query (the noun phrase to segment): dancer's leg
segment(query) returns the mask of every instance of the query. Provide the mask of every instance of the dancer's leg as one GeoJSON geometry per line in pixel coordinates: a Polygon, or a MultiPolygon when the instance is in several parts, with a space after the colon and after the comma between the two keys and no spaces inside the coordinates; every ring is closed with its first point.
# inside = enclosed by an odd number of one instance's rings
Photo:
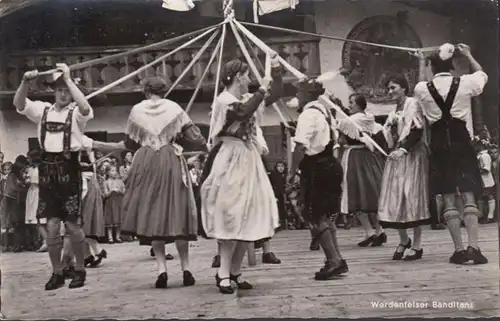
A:
{"type": "Polygon", "coordinates": [[[85,271],[84,265],[85,253],[84,255],[85,249],[85,236],[82,229],[78,223],[72,222],[67,221],[66,224],[67,229],[70,236],[71,241],[73,250],[75,257],[75,271],[85,271]]]}
{"type": "Polygon", "coordinates": [[[371,223],[369,218],[369,214],[367,213],[365,213],[359,212],[358,215],[360,222],[365,233],[365,240],[373,235],[373,231],[371,223]]]}
{"type": "Polygon", "coordinates": [[[396,250],[397,253],[403,253],[406,248],[407,247],[401,246],[409,243],[409,237],[406,229],[399,229],[398,231],[400,239],[400,246],[399,244],[396,250]]]}
{"type": "Polygon", "coordinates": [[[222,240],[220,246],[221,250],[220,253],[221,259],[221,263],[217,273],[219,278],[221,279],[220,286],[230,286],[230,279],[229,281],[231,267],[232,263],[233,255],[236,245],[236,241],[228,240],[222,240]]]}
{"type": "Polygon", "coordinates": [[[163,241],[152,241],[152,247],[155,254],[155,258],[157,263],[157,271],[159,275],[167,272],[167,267],[165,255],[165,242],[163,241]]]}
{"type": "Polygon", "coordinates": [[[479,231],[478,219],[480,214],[477,208],[474,195],[473,193],[462,193],[463,198],[464,202],[464,222],[466,226],[468,235],[468,245],[474,248],[474,249],[478,249],[478,229],[479,231]]]}
{"type": "Polygon", "coordinates": [[[414,238],[413,242],[412,249],[419,250],[421,249],[422,231],[422,227],[418,226],[420,227],[417,227],[413,228],[413,232],[414,238]]]}
{"type": "MultiPolygon", "coordinates": [[[[238,241],[237,241],[235,245],[234,251],[232,257],[230,269],[230,274],[234,276],[239,276],[241,273],[241,265],[247,251],[248,246],[248,242],[238,241]]],[[[237,282],[243,282],[239,278],[237,282]]]]}
{"type": "Polygon", "coordinates": [[[47,223],[47,244],[49,257],[53,270],[54,274],[62,275],[62,270],[61,255],[63,245],[60,233],[61,225],[61,220],[58,218],[50,218],[47,223]]]}
{"type": "Polygon", "coordinates": [[[462,240],[460,227],[461,221],[460,213],[455,205],[456,196],[453,192],[453,194],[443,194],[444,209],[444,213],[443,215],[445,219],[447,227],[454,243],[455,249],[457,251],[463,251],[464,249],[462,240]]]}
{"type": "Polygon", "coordinates": [[[86,238],[85,240],[86,242],[91,248],[94,253],[94,255],[97,255],[101,253],[102,252],[102,248],[101,248],[99,243],[97,240],[90,238],[86,238]]]}
{"type": "Polygon", "coordinates": [[[190,269],[189,254],[189,242],[185,240],[176,240],[175,243],[178,253],[179,253],[180,263],[182,271],[189,271],[190,269]]]}

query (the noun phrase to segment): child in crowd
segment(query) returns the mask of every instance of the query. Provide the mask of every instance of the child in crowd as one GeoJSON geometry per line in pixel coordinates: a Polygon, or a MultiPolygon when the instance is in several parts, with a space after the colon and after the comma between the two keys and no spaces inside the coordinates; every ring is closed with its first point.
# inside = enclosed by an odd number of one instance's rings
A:
{"type": "Polygon", "coordinates": [[[109,244],[118,243],[122,243],[121,237],[121,216],[122,202],[125,191],[125,186],[119,175],[118,170],[116,166],[110,166],[107,171],[107,178],[104,184],[104,195],[106,199],[104,207],[105,224],[107,231],[108,240],[109,244]],[[115,230],[115,239],[113,239],[113,227],[115,230]]]}

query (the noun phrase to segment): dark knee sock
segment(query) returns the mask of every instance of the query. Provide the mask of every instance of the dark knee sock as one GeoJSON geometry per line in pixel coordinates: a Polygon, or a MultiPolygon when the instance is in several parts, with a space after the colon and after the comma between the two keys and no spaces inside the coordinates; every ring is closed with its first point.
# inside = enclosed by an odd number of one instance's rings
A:
{"type": "Polygon", "coordinates": [[[343,259],[341,255],[339,246],[337,238],[337,230],[335,226],[334,226],[329,229],[332,239],[333,245],[336,255],[336,257],[340,260],[342,260],[343,259]]]}
{"type": "Polygon", "coordinates": [[[328,229],[326,229],[321,232],[316,238],[321,246],[325,254],[327,261],[327,262],[331,262],[336,264],[339,263],[340,258],[337,255],[333,240],[332,235],[328,229]]]}
{"type": "Polygon", "coordinates": [[[84,270],[85,247],[85,236],[82,229],[80,228],[76,228],[76,230],[72,232],[71,237],[70,235],[73,251],[74,251],[75,259],[75,270],[79,271],[84,270]]]}
{"type": "Polygon", "coordinates": [[[47,238],[47,245],[49,257],[50,261],[53,268],[53,273],[58,274],[62,274],[62,264],[61,260],[62,246],[62,240],[60,236],[56,235],[55,237],[49,236],[47,238]]]}

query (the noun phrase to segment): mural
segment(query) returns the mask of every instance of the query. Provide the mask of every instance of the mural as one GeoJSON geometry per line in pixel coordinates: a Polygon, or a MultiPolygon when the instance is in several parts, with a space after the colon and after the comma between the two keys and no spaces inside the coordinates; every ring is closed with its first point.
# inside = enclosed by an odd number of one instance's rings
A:
{"type": "MultiPolygon", "coordinates": [[[[385,83],[391,75],[404,73],[412,89],[418,80],[418,60],[404,51],[383,48],[347,42],[344,45],[342,54],[343,66],[349,73],[346,78],[350,86],[358,92],[363,94],[371,103],[389,103],[390,99],[387,95],[385,83]]],[[[379,16],[368,18],[357,25],[350,33],[347,38],[362,41],[397,46],[420,48],[422,44],[418,36],[406,22],[406,12],[399,12],[397,16],[379,16]]]]}

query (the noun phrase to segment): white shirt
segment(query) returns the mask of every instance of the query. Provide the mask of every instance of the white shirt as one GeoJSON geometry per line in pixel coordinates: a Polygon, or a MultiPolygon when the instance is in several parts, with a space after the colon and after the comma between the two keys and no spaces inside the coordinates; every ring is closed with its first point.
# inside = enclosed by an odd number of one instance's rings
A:
{"type": "Polygon", "coordinates": [[[93,118],[93,113],[92,108],[87,116],[81,114],[75,103],[70,104],[61,110],[57,110],[54,105],[47,102],[37,101],[32,101],[26,98],[26,105],[23,111],[18,111],[18,113],[24,115],[31,121],[37,124],[38,139],[40,144],[47,152],[54,153],[58,153],[63,151],[63,132],[53,133],[46,131],[45,142],[41,142],[41,122],[44,111],[46,107],[51,107],[47,115],[47,122],[57,122],[64,123],[71,108],[74,108],[71,131],[71,140],[70,145],[71,151],[78,151],[82,149],[83,145],[83,133],[87,122],[93,118]]]}
{"type": "Polygon", "coordinates": [[[488,151],[485,150],[480,152],[479,153],[477,157],[479,162],[480,168],[487,171],[487,172],[481,174],[483,182],[485,188],[494,187],[495,183],[492,173],[492,161],[491,157],[488,152],[488,151]]]}
{"type": "MultiPolygon", "coordinates": [[[[488,76],[482,71],[478,71],[474,73],[461,76],[458,90],[450,112],[451,116],[467,123],[468,130],[472,139],[472,134],[471,98],[481,94],[488,80],[488,76]]],[[[431,125],[441,119],[442,113],[430,93],[427,87],[427,82],[419,82],[416,86],[414,92],[414,96],[421,102],[424,114],[431,125]]],[[[434,76],[433,81],[435,88],[445,101],[452,83],[453,77],[450,73],[439,73],[434,76]]]]}
{"type": "MultiPolygon", "coordinates": [[[[297,122],[297,126],[293,142],[302,144],[306,149],[305,153],[310,156],[323,152],[330,141],[330,127],[325,117],[329,112],[320,102],[314,102],[305,106],[303,111],[299,116],[297,122]],[[322,112],[309,107],[314,106],[322,110],[322,112]]],[[[334,120],[332,116],[332,123],[334,120]]]]}

